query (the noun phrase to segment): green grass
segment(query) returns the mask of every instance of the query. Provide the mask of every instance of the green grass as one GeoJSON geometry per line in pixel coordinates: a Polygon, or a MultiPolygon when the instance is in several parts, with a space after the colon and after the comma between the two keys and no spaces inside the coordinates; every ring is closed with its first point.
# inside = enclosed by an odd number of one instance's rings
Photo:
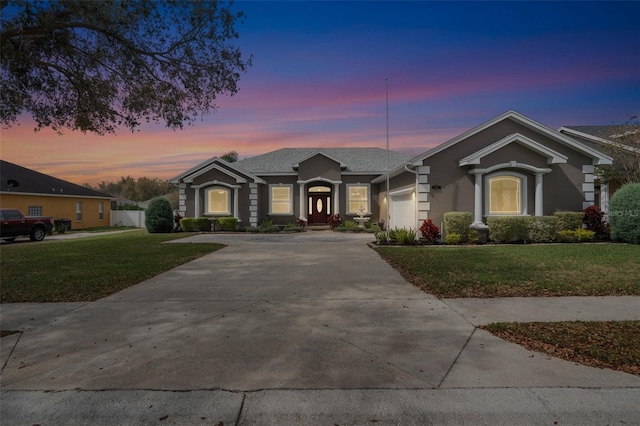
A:
{"type": "Polygon", "coordinates": [[[8,244],[0,246],[0,268],[2,272],[0,294],[0,303],[33,302],[65,302],[92,301],[109,295],[223,247],[221,244],[161,244],[164,242],[185,237],[180,234],[149,234],[144,230],[116,234],[100,235],[77,239],[54,241],[46,241],[42,243],[8,244]]]}
{"type": "Polygon", "coordinates": [[[471,297],[558,296],[640,295],[640,246],[621,244],[555,244],[551,245],[516,245],[397,247],[376,247],[379,254],[403,274],[405,278],[427,292],[443,298],[471,297]]]}
{"type": "Polygon", "coordinates": [[[497,323],[481,327],[506,340],[523,345],[528,349],[567,360],[590,366],[609,368],[633,374],[640,375],[640,321],[621,321],[617,322],[567,322],[545,323],[538,322],[524,323],[497,323]]]}

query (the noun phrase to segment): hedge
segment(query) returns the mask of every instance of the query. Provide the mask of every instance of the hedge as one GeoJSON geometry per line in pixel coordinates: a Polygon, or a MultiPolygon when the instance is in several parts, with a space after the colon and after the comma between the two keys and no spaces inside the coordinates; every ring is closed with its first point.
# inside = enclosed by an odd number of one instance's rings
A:
{"type": "Polygon", "coordinates": [[[444,217],[445,229],[447,234],[459,234],[462,241],[465,242],[469,240],[470,225],[473,223],[473,217],[472,213],[468,212],[445,212],[444,217]]]}

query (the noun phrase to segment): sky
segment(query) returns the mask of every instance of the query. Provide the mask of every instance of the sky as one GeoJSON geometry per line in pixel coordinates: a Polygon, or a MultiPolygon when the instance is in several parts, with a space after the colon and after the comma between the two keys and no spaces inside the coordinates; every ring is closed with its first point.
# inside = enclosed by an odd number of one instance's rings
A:
{"type": "Polygon", "coordinates": [[[244,11],[247,19],[237,27],[241,37],[236,42],[245,56],[252,55],[253,65],[239,80],[239,93],[232,97],[218,97],[216,112],[176,132],[161,125],[145,125],[135,134],[123,128],[114,135],[99,136],[68,131],[61,136],[50,130],[33,131],[35,126],[29,116],[22,117],[18,126],[0,129],[0,158],[77,184],[115,181],[124,176],[169,179],[205,160],[235,149],[242,159],[286,147],[387,147],[387,112],[390,150],[418,155],[510,109],[557,130],[564,125],[617,125],[640,113],[640,2],[541,1],[535,2],[332,1],[312,2],[237,1],[233,8],[244,11]]]}

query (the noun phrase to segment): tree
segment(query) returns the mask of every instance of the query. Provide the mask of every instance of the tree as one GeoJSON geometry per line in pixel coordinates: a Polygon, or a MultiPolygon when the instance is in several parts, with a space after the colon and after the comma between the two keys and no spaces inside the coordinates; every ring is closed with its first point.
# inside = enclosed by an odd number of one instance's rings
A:
{"type": "Polygon", "coordinates": [[[7,127],[15,124],[22,113],[31,113],[36,123],[36,131],[48,126],[59,132],[68,129],[99,134],[114,133],[117,128],[123,126],[133,131],[144,122],[164,122],[167,127],[177,129],[214,110],[216,96],[237,94],[240,75],[251,65],[251,59],[244,60],[239,49],[230,43],[239,36],[233,26],[243,19],[243,12],[233,12],[230,4],[217,1],[182,0],[178,1],[108,0],[95,1],[77,0],[1,0],[0,7],[2,14],[0,33],[0,122],[7,127]]]}
{"type": "Polygon", "coordinates": [[[633,117],[623,125],[615,126],[611,126],[600,136],[603,141],[602,148],[604,152],[613,158],[614,162],[613,166],[604,166],[599,168],[600,174],[608,181],[617,181],[623,184],[635,182],[640,182],[640,122],[637,121],[637,117],[633,117]]]}
{"type": "Polygon", "coordinates": [[[233,150],[234,151],[230,151],[222,155],[220,158],[230,163],[235,162],[239,159],[238,158],[239,155],[237,151],[233,150]]]}

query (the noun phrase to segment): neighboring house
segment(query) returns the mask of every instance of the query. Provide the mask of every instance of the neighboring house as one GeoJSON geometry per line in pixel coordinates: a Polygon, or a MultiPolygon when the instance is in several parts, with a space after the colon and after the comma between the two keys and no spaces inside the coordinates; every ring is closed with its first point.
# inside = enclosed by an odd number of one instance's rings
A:
{"type": "Polygon", "coordinates": [[[100,226],[110,226],[111,196],[106,194],[19,166],[15,164],[0,160],[0,208],[19,208],[27,215],[39,215],[52,216],[56,219],[70,219],[71,229],[81,229],[100,226]]]}
{"type": "Polygon", "coordinates": [[[594,166],[612,164],[612,159],[597,150],[513,111],[508,111],[416,157],[377,148],[288,148],[230,163],[214,157],[175,177],[172,182],[179,186],[180,214],[188,217],[211,216],[233,216],[239,219],[241,226],[256,226],[265,218],[277,223],[291,223],[299,219],[307,220],[309,224],[324,224],[330,214],[339,214],[345,219],[352,219],[362,213],[374,221],[385,222],[388,216],[390,228],[403,227],[416,229],[423,220],[431,219],[440,227],[444,213],[451,211],[468,211],[474,214],[474,227],[483,228],[487,216],[549,215],[558,210],[581,211],[595,202],[594,166]]]}

